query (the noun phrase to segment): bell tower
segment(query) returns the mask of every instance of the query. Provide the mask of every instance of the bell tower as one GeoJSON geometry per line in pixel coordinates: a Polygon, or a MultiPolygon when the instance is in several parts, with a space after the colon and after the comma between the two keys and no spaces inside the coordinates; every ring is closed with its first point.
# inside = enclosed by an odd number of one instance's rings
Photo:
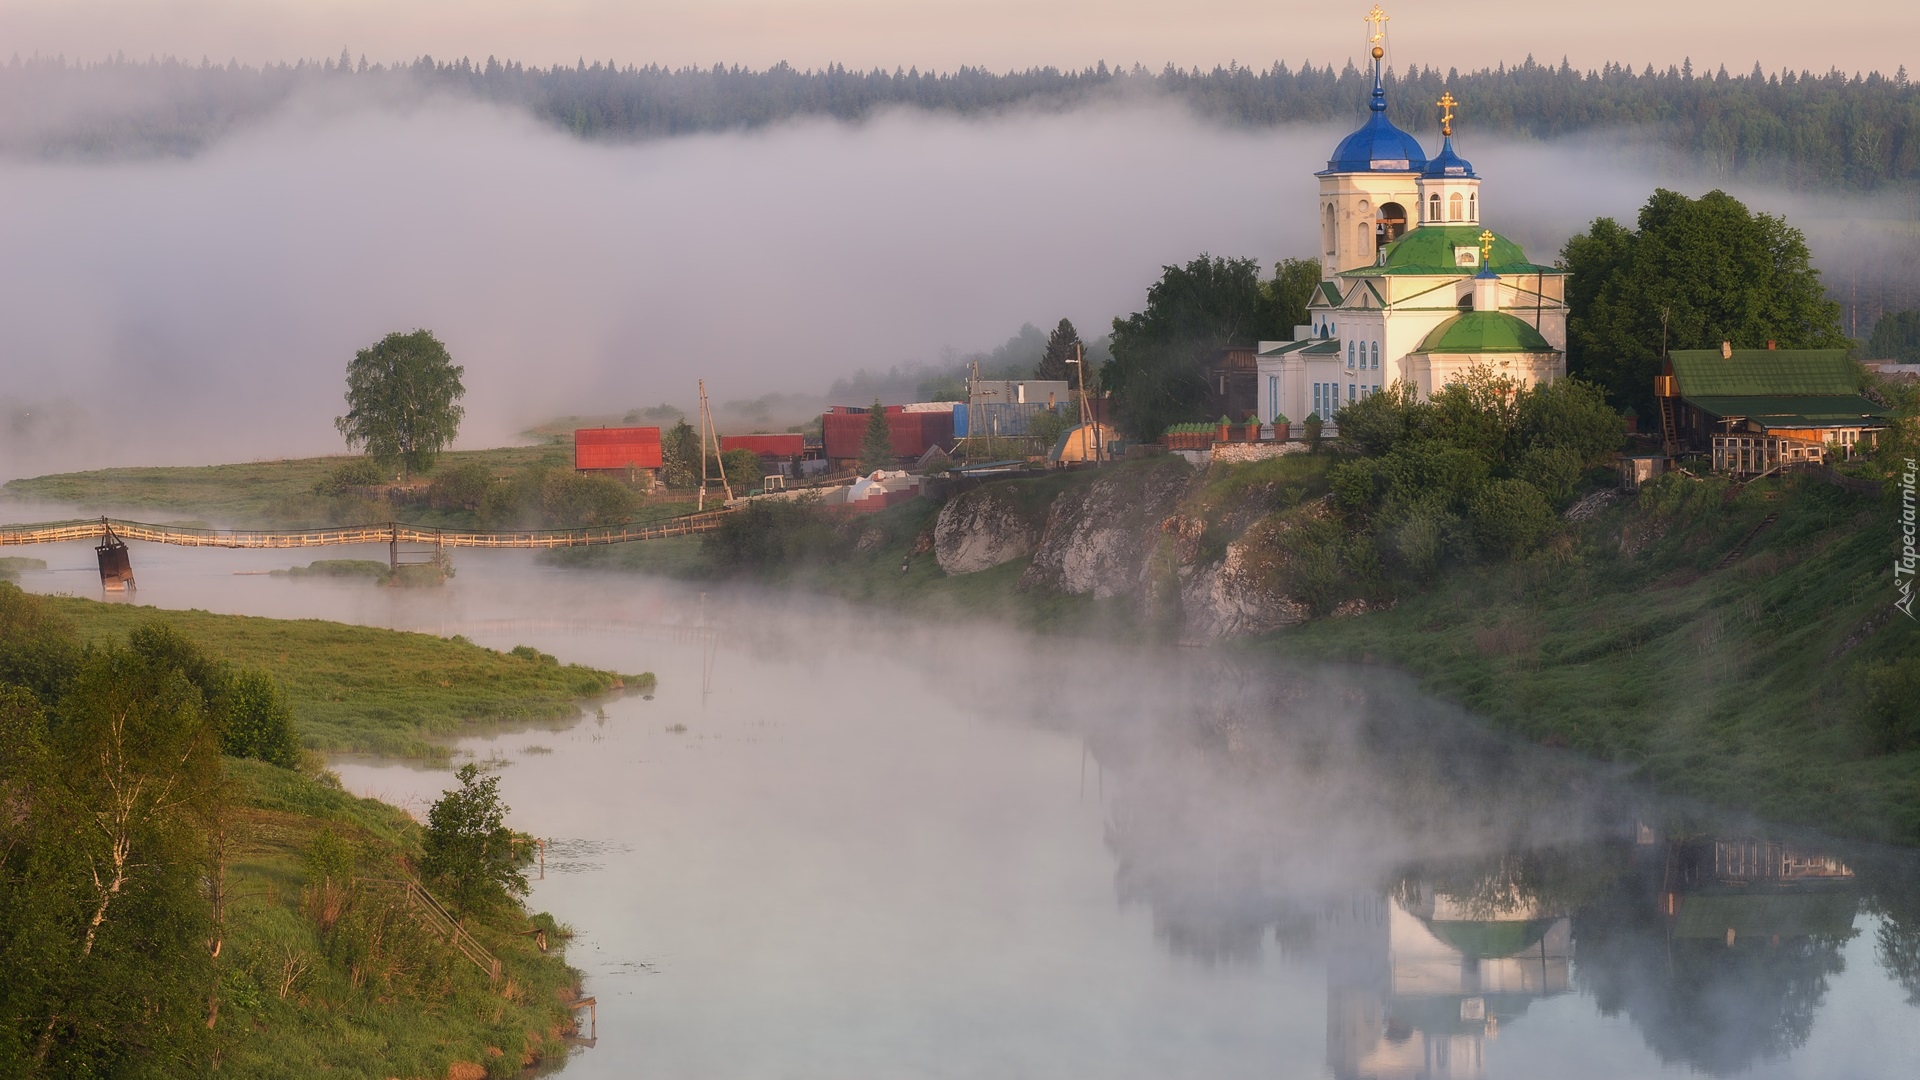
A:
{"type": "Polygon", "coordinates": [[[1470,163],[1456,153],[1452,143],[1453,109],[1460,104],[1448,91],[1436,104],[1442,111],[1443,147],[1423,171],[1419,184],[1418,209],[1420,225],[1478,225],[1481,219],[1478,195],[1480,180],[1470,163]]]}
{"type": "Polygon", "coordinates": [[[1341,142],[1319,176],[1317,212],[1323,280],[1331,280],[1340,272],[1374,264],[1379,250],[1420,222],[1420,176],[1429,163],[1417,140],[1397,127],[1388,118],[1383,78],[1385,27],[1390,18],[1376,5],[1367,16],[1374,81],[1367,122],[1341,142]]]}

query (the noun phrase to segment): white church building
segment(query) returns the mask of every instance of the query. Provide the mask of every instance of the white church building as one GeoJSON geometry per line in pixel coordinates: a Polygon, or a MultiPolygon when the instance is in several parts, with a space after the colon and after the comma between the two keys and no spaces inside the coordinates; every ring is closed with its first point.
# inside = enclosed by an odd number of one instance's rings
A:
{"type": "Polygon", "coordinates": [[[1259,342],[1256,355],[1259,418],[1270,425],[1280,415],[1297,424],[1313,415],[1330,422],[1339,409],[1404,380],[1422,399],[1479,364],[1528,386],[1564,377],[1566,332],[1565,271],[1532,263],[1518,245],[1483,226],[1479,174],[1452,146],[1452,95],[1442,97],[1443,146],[1429,159],[1418,141],[1388,120],[1381,71],[1381,17],[1376,7],[1370,115],[1363,126],[1340,142],[1319,179],[1317,208],[1323,279],[1308,307],[1310,323],[1295,329],[1293,342],[1259,342]]]}

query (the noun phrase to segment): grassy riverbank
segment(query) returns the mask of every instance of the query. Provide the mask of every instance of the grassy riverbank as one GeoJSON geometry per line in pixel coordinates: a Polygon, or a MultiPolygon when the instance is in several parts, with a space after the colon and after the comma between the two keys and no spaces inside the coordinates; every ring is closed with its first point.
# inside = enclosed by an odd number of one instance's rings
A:
{"type": "MultiPolygon", "coordinates": [[[[347,794],[330,774],[249,757],[235,737],[263,719],[290,714],[309,747],[361,740],[413,750],[423,734],[473,720],[562,714],[583,694],[616,685],[616,675],[560,665],[528,648],[504,655],[461,642],[360,627],[149,609],[27,594],[0,583],[0,784],[8,803],[0,834],[0,1058],[22,1077],[86,1075],[297,1077],[508,1077],[565,1054],[579,978],[562,958],[568,931],[520,904],[508,882],[474,890],[475,861],[429,861],[433,833],[393,806],[347,794]],[[467,943],[457,947],[420,886],[466,904],[455,912],[467,943]]],[[[481,835],[494,867],[531,861],[531,841],[480,815],[440,820],[440,849],[481,835]]]]}
{"type": "Polygon", "coordinates": [[[559,662],[530,648],[502,653],[456,639],[314,620],[286,620],[159,609],[52,596],[45,602],[71,624],[85,643],[120,643],[134,628],[157,621],[173,627],[219,659],[264,670],[287,690],[302,744],[312,750],[417,757],[444,756],[444,739],[488,724],[562,719],[575,714],[582,699],[620,690],[643,691],[653,687],[652,674],[625,675],[559,662]]]}
{"type": "MultiPolygon", "coordinates": [[[[152,511],[173,518],[187,516],[227,525],[253,526],[281,524],[291,516],[308,516],[325,500],[314,489],[341,465],[361,459],[356,454],[206,466],[154,467],[122,467],[8,480],[0,490],[7,498],[76,504],[88,512],[152,511]]],[[[503,472],[540,464],[569,465],[571,448],[557,444],[445,452],[435,467],[444,470],[466,462],[503,472]]]]}

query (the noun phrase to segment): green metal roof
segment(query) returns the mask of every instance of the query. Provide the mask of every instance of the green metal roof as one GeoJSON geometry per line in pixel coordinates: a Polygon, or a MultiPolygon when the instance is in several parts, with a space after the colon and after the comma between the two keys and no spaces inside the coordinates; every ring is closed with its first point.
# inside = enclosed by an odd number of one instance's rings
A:
{"type": "Polygon", "coordinates": [[[1857,392],[1855,369],[1845,350],[1789,350],[1735,349],[1729,359],[1716,350],[1677,350],[1668,355],[1680,395],[1688,398],[1732,396],[1842,396],[1852,398],[1857,392]]]}
{"type": "Polygon", "coordinates": [[[1879,421],[1890,415],[1890,411],[1857,394],[1841,395],[1716,395],[1686,396],[1685,400],[1707,414],[1717,417],[1744,417],[1758,422],[1769,429],[1807,427],[1858,426],[1863,418],[1879,421]]]}
{"type": "Polygon", "coordinates": [[[1428,353],[1544,353],[1556,352],[1538,330],[1512,315],[1495,311],[1471,311],[1455,316],[1441,323],[1430,332],[1416,351],[1428,353]]]}
{"type": "MultiPolygon", "coordinates": [[[[1479,254],[1482,227],[1477,225],[1425,225],[1413,229],[1385,249],[1380,265],[1345,271],[1347,276],[1412,275],[1442,275],[1467,276],[1480,272],[1481,265],[1461,266],[1456,264],[1455,249],[1470,248],[1479,254]]],[[[1487,268],[1499,274],[1560,274],[1559,269],[1531,264],[1520,245],[1495,233],[1487,268]]]]}
{"type": "Polygon", "coordinates": [[[1318,286],[1314,297],[1309,304],[1310,308],[1323,307],[1338,307],[1343,301],[1337,284],[1330,281],[1321,281],[1318,286]]]}

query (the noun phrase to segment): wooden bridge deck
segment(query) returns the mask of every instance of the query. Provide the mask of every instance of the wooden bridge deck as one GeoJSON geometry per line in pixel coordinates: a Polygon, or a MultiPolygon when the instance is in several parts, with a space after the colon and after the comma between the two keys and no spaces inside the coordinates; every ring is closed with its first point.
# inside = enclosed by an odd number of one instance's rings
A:
{"type": "Polygon", "coordinates": [[[647,525],[628,525],[608,528],[541,531],[481,532],[449,531],[395,522],[300,531],[220,530],[161,525],[106,518],[0,526],[0,547],[79,541],[99,542],[110,534],[126,541],[135,540],[180,546],[228,548],[292,548],[370,544],[421,544],[449,548],[501,548],[546,549],[631,543],[699,533],[714,529],[731,511],[723,510],[689,515],[647,525]]]}

